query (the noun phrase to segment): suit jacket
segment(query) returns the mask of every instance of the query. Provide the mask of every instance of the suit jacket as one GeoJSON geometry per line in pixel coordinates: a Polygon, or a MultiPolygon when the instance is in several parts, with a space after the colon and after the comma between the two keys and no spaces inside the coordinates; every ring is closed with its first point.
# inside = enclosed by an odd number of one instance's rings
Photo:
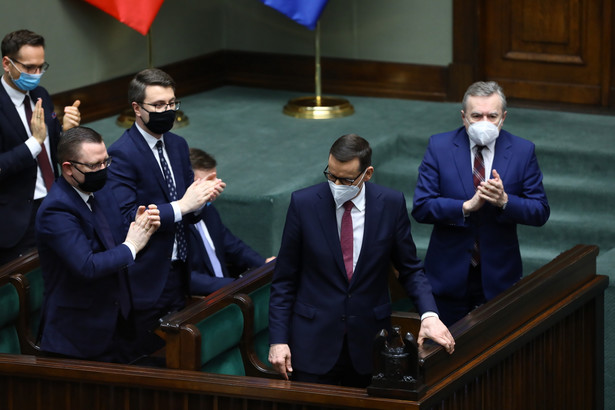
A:
{"type": "Polygon", "coordinates": [[[89,208],[71,185],[61,177],[53,186],[38,211],[36,221],[36,236],[44,283],[44,298],[42,312],[42,350],[87,359],[101,354],[109,346],[117,324],[119,308],[119,280],[125,280],[126,267],[134,263],[129,247],[122,244],[126,231],[122,226],[122,219],[119,209],[110,189],[106,187],[94,194],[109,223],[116,246],[109,247],[101,239],[100,231],[89,208]]]}
{"type": "Polygon", "coordinates": [[[522,277],[522,266],[517,235],[517,224],[541,226],[548,220],[550,210],[542,182],[542,176],[535,153],[535,147],[533,143],[502,130],[496,141],[492,169],[498,170],[508,196],[508,201],[505,211],[488,203],[465,219],[462,210],[462,203],[474,195],[469,139],[465,127],[456,130],[432,136],[419,170],[412,214],[417,221],[434,225],[425,261],[425,271],[432,285],[435,294],[448,297],[462,298],[465,294],[470,260],[475,238],[479,240],[483,289],[488,301],[517,282],[522,277]]]}
{"type": "MultiPolygon", "coordinates": [[[[150,239],[146,248],[141,251],[137,257],[134,269],[130,276],[134,307],[143,310],[152,307],[159,299],[162,294],[170,269],[176,227],[174,221],[174,217],[169,190],[156,157],[134,124],[114,143],[109,147],[108,152],[113,159],[113,163],[109,170],[109,184],[112,188],[120,206],[126,228],[134,219],[138,205],[156,204],[160,212],[161,226],[150,239]]],[[[169,132],[164,134],[165,147],[174,176],[178,198],[182,197],[194,178],[190,162],[188,145],[182,137],[169,132]]],[[[195,222],[197,218],[186,214],[182,221],[187,233],[189,223],[195,222]]]]}
{"type": "Polygon", "coordinates": [[[271,287],[269,327],[271,343],[288,343],[291,350],[293,367],[309,373],[323,374],[332,368],[339,356],[345,333],[354,367],[360,373],[370,373],[372,366],[372,345],[377,332],[384,328],[390,329],[391,307],[388,284],[388,278],[391,262],[399,270],[399,279],[421,313],[437,310],[428,281],[424,275],[421,262],[417,259],[405,200],[402,193],[370,183],[365,183],[366,207],[363,245],[351,281],[346,276],[337,226],[334,201],[327,182],[292,193],[281,244],[271,287]]]}
{"type": "MultiPolygon", "coordinates": [[[[3,221],[3,227],[0,231],[0,248],[9,248],[17,244],[24,234],[28,226],[32,209],[32,201],[36,182],[38,165],[24,142],[31,136],[30,131],[25,128],[14,105],[3,86],[0,85],[0,211],[3,221]]],[[[50,151],[52,166],[57,178],[58,172],[56,153],[56,149],[61,130],[61,126],[55,115],[53,104],[49,95],[45,89],[40,86],[29,92],[32,99],[35,103],[38,98],[42,99],[48,133],[50,140],[50,151]]]]}
{"type": "Polygon", "coordinates": [[[224,277],[216,277],[201,236],[195,225],[190,225],[188,239],[191,275],[190,280],[190,290],[192,294],[201,295],[207,295],[232,282],[234,278],[230,275],[227,266],[228,262],[242,271],[252,268],[259,267],[265,263],[265,259],[232,233],[222,222],[219,214],[212,204],[204,208],[201,215],[216,249],[216,255],[221,265],[224,277]]]}

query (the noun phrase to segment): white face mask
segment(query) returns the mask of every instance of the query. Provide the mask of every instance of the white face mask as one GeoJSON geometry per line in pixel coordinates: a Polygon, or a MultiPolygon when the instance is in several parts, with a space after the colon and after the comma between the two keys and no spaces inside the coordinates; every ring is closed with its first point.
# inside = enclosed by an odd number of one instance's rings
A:
{"type": "Polygon", "coordinates": [[[494,141],[499,135],[499,126],[501,123],[501,121],[496,125],[488,121],[480,121],[469,125],[468,130],[468,134],[471,141],[478,145],[484,146],[489,144],[494,141]]]}
{"type": "Polygon", "coordinates": [[[365,170],[358,184],[354,185],[336,185],[333,181],[328,181],[330,189],[337,207],[342,206],[346,202],[352,199],[358,195],[360,190],[360,186],[362,181],[365,174],[365,170]]]}

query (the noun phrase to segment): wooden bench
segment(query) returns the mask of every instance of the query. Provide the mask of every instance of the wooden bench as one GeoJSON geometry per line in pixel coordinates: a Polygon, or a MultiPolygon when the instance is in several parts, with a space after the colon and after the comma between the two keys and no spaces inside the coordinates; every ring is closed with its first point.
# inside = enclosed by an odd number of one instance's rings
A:
{"type": "MultiPolygon", "coordinates": [[[[15,325],[17,331],[21,353],[26,354],[38,354],[40,350],[36,343],[38,332],[43,295],[43,287],[42,274],[37,250],[32,251],[0,267],[0,277],[8,277],[15,289],[17,295],[19,310],[18,319],[15,325]]],[[[1,295],[0,300],[1,304],[9,303],[12,297],[1,295]]]]}
{"type": "Polygon", "coordinates": [[[181,311],[168,315],[162,320],[159,333],[166,341],[165,354],[167,368],[205,371],[216,367],[227,374],[242,374],[263,377],[280,377],[267,363],[265,349],[268,353],[268,314],[269,288],[275,265],[275,260],[252,271],[225,287],[206,297],[194,297],[189,305],[181,311]],[[231,364],[226,368],[218,362],[222,357],[212,357],[212,352],[217,352],[228,357],[234,363],[239,352],[243,363],[243,369],[239,370],[237,365],[231,364]],[[224,322],[219,317],[227,317],[224,322]]]}

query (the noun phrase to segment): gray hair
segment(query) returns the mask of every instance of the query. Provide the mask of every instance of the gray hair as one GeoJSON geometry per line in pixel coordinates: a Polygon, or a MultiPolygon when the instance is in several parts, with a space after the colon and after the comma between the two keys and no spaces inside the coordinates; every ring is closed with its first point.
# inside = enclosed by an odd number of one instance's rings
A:
{"type": "Polygon", "coordinates": [[[497,83],[493,81],[485,82],[480,81],[474,83],[468,87],[462,101],[462,110],[466,112],[467,101],[470,96],[482,96],[487,97],[497,93],[501,100],[502,112],[505,112],[507,108],[507,104],[505,95],[502,88],[497,83]]]}

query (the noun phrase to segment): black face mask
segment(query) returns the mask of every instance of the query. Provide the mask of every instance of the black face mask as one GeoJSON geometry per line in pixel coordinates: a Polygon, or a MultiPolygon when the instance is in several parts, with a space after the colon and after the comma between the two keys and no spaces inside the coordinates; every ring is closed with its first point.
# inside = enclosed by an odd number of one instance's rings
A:
{"type": "Polygon", "coordinates": [[[157,134],[163,134],[171,130],[174,124],[176,116],[176,111],[172,110],[168,110],[163,112],[149,112],[149,121],[145,125],[152,133],[157,134]]]}
{"type": "Polygon", "coordinates": [[[107,169],[106,167],[94,172],[90,172],[84,173],[75,167],[73,167],[84,175],[84,182],[80,183],[72,176],[71,176],[77,183],[79,189],[83,191],[88,193],[95,192],[103,188],[106,182],[107,178],[107,169]]]}

